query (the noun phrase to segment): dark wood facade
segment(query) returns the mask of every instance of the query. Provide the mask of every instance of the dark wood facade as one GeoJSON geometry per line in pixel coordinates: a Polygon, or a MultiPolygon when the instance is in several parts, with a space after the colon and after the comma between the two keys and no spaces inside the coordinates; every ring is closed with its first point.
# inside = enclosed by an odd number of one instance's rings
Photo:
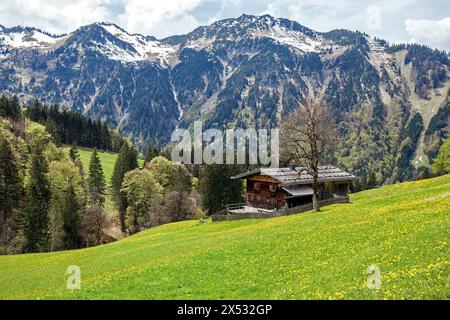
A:
{"type": "Polygon", "coordinates": [[[280,209],[286,206],[287,201],[286,196],[286,192],[281,188],[279,183],[275,180],[267,176],[262,176],[258,175],[247,179],[246,190],[246,199],[247,205],[254,207],[260,208],[273,209],[280,209]]]}

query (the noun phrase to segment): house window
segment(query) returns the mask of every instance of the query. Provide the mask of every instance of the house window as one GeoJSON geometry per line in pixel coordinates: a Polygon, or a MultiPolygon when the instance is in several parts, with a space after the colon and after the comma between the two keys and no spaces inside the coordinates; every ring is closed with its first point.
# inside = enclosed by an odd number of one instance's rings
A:
{"type": "Polygon", "coordinates": [[[336,184],[335,187],[335,194],[340,195],[338,196],[343,196],[347,195],[348,191],[348,185],[346,184],[336,184]]]}
{"type": "Polygon", "coordinates": [[[276,194],[277,186],[273,184],[269,186],[270,191],[274,194],[275,192],[276,194]]]}
{"type": "Polygon", "coordinates": [[[256,182],[255,184],[254,182],[254,188],[256,192],[259,192],[261,188],[261,187],[260,183],[256,182]]]}

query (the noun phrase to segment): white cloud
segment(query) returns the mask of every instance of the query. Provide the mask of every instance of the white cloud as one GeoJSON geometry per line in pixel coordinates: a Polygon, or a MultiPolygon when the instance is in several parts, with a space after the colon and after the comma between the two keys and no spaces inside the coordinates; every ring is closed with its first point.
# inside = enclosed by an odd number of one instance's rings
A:
{"type": "Polygon", "coordinates": [[[249,14],[259,14],[268,13],[278,17],[289,18],[318,31],[327,31],[337,28],[365,31],[390,41],[409,38],[436,47],[449,49],[448,30],[448,18],[439,21],[443,12],[448,12],[448,4],[442,0],[429,0],[425,3],[418,0],[399,1],[379,0],[368,3],[356,0],[186,0],[0,0],[0,24],[8,26],[24,25],[38,27],[52,33],[63,33],[70,32],[83,25],[99,21],[109,21],[117,24],[130,32],[156,36],[160,38],[175,34],[186,33],[201,25],[205,25],[224,18],[237,17],[244,13],[249,14]],[[382,11],[380,28],[369,28],[367,22],[371,21],[366,9],[374,2],[382,11]],[[424,17],[437,20],[415,20],[424,17]]]}
{"type": "Polygon", "coordinates": [[[258,14],[262,15],[267,14],[271,15],[275,17],[280,17],[282,13],[281,14],[282,8],[281,9],[282,3],[281,5],[280,1],[272,1],[274,2],[269,3],[265,9],[261,12],[258,14]]]}
{"type": "Polygon", "coordinates": [[[441,20],[417,20],[409,19],[405,21],[405,26],[408,33],[412,38],[410,42],[416,42],[424,44],[434,48],[444,49],[450,51],[450,17],[447,17],[441,20]]]}
{"type": "Polygon", "coordinates": [[[117,17],[121,25],[127,30],[132,32],[151,33],[157,31],[156,33],[160,34],[164,33],[164,29],[166,29],[169,24],[173,33],[183,32],[181,33],[192,31],[192,28],[199,25],[199,22],[189,13],[206,0],[187,0],[183,1],[175,0],[151,1],[130,0],[124,0],[125,6],[125,11],[117,17]]]}
{"type": "Polygon", "coordinates": [[[108,0],[79,0],[68,3],[63,3],[57,0],[18,0],[14,1],[0,0],[0,23],[9,26],[14,26],[18,24],[30,26],[36,26],[54,33],[63,33],[85,24],[97,21],[109,20],[110,16],[108,8],[108,4],[112,1],[108,0]]]}
{"type": "Polygon", "coordinates": [[[215,2],[220,2],[220,9],[214,13],[215,12],[211,12],[210,16],[207,21],[207,24],[211,24],[225,18],[225,12],[231,8],[239,10],[242,6],[243,2],[242,0],[219,0],[215,2]]]}
{"type": "Polygon", "coordinates": [[[167,35],[179,32],[188,32],[200,24],[191,13],[196,7],[209,0],[165,0],[161,1],[119,0],[74,0],[65,2],[58,0],[0,0],[0,24],[8,26],[22,25],[35,26],[53,33],[63,33],[72,31],[80,26],[99,21],[109,21],[117,23],[129,31],[149,35],[167,35]]]}

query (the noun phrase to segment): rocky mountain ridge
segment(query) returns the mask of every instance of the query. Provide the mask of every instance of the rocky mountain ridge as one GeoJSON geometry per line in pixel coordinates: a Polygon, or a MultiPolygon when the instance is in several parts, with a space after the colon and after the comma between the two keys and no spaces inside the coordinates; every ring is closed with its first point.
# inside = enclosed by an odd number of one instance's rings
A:
{"type": "Polygon", "coordinates": [[[188,127],[196,120],[203,120],[206,127],[274,127],[299,104],[309,92],[323,93],[339,124],[341,140],[337,161],[349,170],[368,179],[372,176],[379,183],[408,179],[412,170],[428,164],[428,156],[432,156],[448,132],[445,128],[430,133],[428,128],[448,116],[445,107],[448,103],[449,77],[449,58],[447,53],[416,45],[391,46],[385,41],[372,38],[363,33],[340,30],[320,33],[292,21],[272,17],[244,15],[238,18],[222,20],[207,26],[202,26],[187,34],[160,39],[127,32],[113,23],[96,23],[82,27],[66,35],[51,35],[38,29],[21,27],[0,28],[0,92],[15,94],[25,101],[38,97],[48,103],[57,103],[63,107],[78,110],[94,118],[100,118],[131,136],[135,143],[144,148],[148,143],[166,145],[175,127],[188,127]]]}

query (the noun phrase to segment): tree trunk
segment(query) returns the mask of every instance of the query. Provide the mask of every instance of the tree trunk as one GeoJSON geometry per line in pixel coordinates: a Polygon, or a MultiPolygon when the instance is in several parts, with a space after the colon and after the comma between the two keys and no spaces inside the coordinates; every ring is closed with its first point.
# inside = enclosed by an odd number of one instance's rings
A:
{"type": "Polygon", "coordinates": [[[318,176],[318,169],[316,170],[314,170],[313,177],[313,182],[312,186],[313,192],[313,211],[315,212],[319,212],[320,210],[320,206],[318,194],[319,185],[318,176]]]}
{"type": "Polygon", "coordinates": [[[320,210],[319,204],[318,197],[316,192],[313,192],[313,211],[315,212],[319,212],[320,210]]]}
{"type": "Polygon", "coordinates": [[[126,208],[124,211],[124,208],[120,208],[119,211],[119,217],[121,230],[123,234],[126,234],[127,230],[126,225],[126,208]]]}

